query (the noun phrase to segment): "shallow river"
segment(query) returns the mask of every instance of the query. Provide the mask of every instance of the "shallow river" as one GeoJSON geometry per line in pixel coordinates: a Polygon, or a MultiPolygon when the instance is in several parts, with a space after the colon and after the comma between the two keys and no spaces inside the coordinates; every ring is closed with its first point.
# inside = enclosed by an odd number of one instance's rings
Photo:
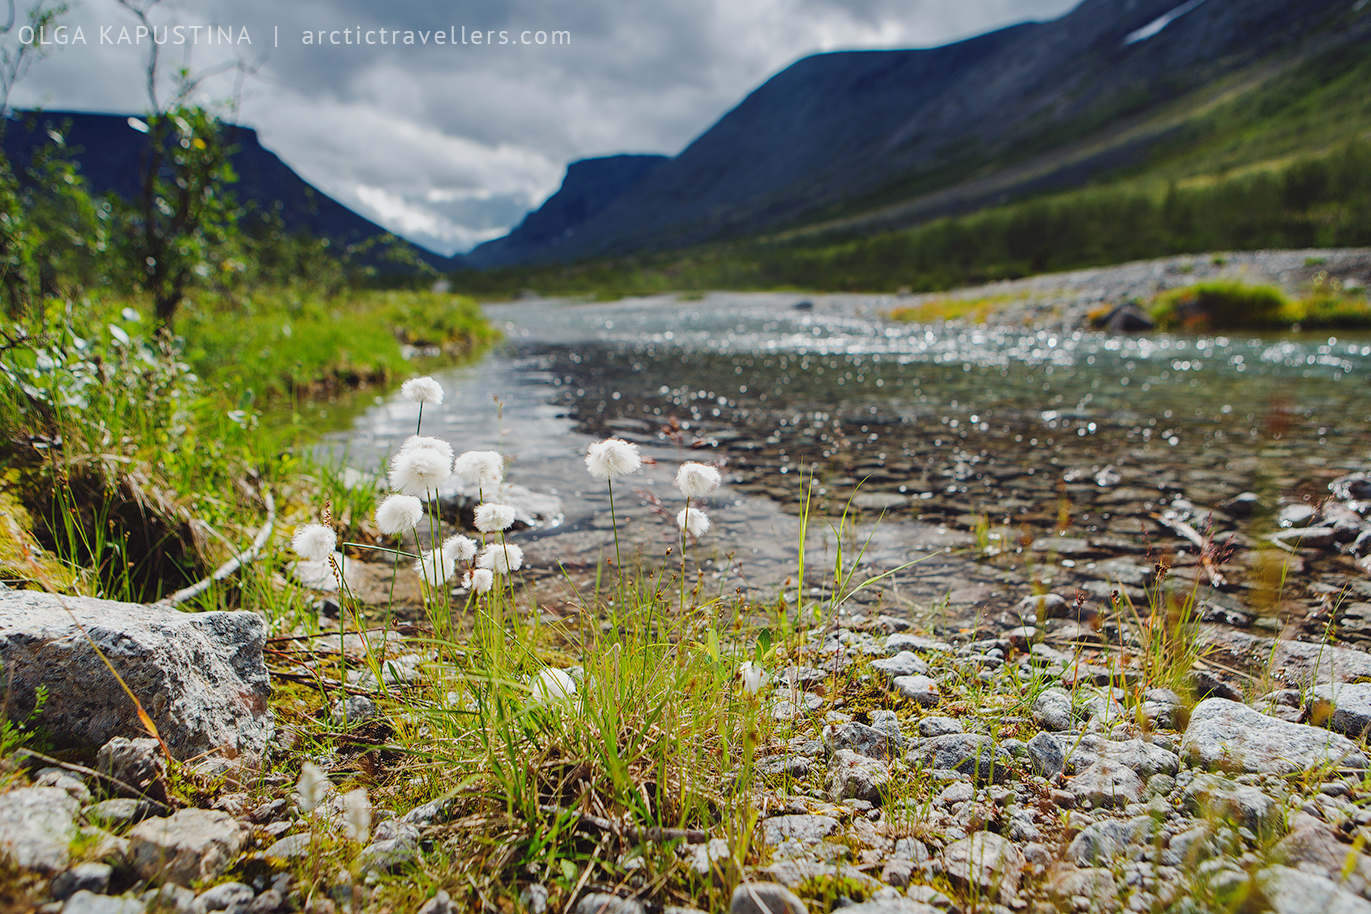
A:
{"type": "MultiPolygon", "coordinates": [[[[722,587],[746,582],[774,587],[793,567],[802,476],[814,479],[815,505],[835,517],[852,498],[867,532],[884,509],[865,560],[886,569],[926,554],[936,555],[903,576],[891,599],[917,605],[1002,606],[1030,578],[1075,580],[1100,563],[1123,562],[1093,577],[1134,583],[1127,563],[1143,569],[1165,533],[1144,519],[1181,498],[1216,532],[1248,522],[1208,511],[1240,492],[1254,490],[1268,509],[1283,500],[1326,497],[1328,479],[1371,464],[1371,337],[1133,336],[892,324],[879,317],[889,299],[818,296],[811,310],[796,310],[799,295],[715,293],[698,302],[659,297],[592,305],[542,300],[487,307],[509,340],[478,364],[437,373],[448,399],[424,415],[424,432],[449,439],[457,449],[498,449],[510,457],[509,481],[561,499],[560,516],[524,535],[540,561],[574,563],[597,558],[607,546],[605,488],[588,477],[582,462],[586,445],[608,433],[635,440],[657,464],[620,487],[615,501],[635,547],[659,555],[676,540],[670,524],[651,511],[652,492],[673,516],[682,501],[669,482],[682,459],[724,460],[727,484],[708,508],[716,528],[692,550],[722,587]]],[[[393,396],[365,410],[349,431],[330,434],[328,444],[359,468],[375,469],[413,429],[418,408],[393,396]]],[[[832,534],[812,538],[816,559],[834,546],[832,534]]]]}

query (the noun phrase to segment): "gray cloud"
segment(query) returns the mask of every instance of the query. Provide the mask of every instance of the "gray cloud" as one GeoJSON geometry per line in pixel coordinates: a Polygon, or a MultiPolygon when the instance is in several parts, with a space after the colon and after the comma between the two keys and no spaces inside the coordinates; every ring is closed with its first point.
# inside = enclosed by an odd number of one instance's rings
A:
{"type": "MultiPolygon", "coordinates": [[[[327,193],[404,236],[447,254],[500,235],[557,188],[568,160],[623,151],[676,153],[770,75],[808,53],[847,48],[931,46],[1030,18],[1049,18],[1067,12],[1075,0],[751,0],[662,0],[649,4],[617,0],[584,0],[578,3],[478,0],[458,5],[422,0],[377,4],[355,0],[303,2],[184,0],[155,14],[158,23],[246,29],[252,44],[165,47],[166,73],[187,62],[194,69],[215,66],[239,54],[262,65],[242,86],[240,120],[259,129],[263,143],[327,193]],[[387,44],[355,44],[303,43],[304,32],[355,30],[387,29],[387,44]],[[570,46],[518,44],[522,31],[569,31],[570,46]],[[509,44],[471,44],[472,30],[506,31],[509,44]],[[434,33],[466,27],[468,44],[438,44],[434,33]],[[389,44],[395,32],[413,31],[415,44],[389,44]]],[[[101,26],[112,39],[134,21],[111,0],[88,0],[65,18],[70,28],[80,25],[88,43],[58,48],[17,87],[11,103],[82,110],[139,111],[147,107],[141,68],[147,45],[99,44],[101,26]]],[[[222,102],[236,93],[232,78],[206,81],[201,101],[222,102]]]]}

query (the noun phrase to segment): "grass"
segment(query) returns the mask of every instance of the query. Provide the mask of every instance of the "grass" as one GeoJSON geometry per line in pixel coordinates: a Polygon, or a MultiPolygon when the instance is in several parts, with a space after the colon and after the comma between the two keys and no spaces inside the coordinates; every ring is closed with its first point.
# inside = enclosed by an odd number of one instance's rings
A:
{"type": "Polygon", "coordinates": [[[984,323],[998,310],[1009,303],[1020,300],[1013,296],[1002,295],[998,296],[963,298],[959,297],[940,297],[917,305],[898,307],[889,312],[889,318],[903,322],[922,323],[948,321],[969,321],[975,323],[984,323]]]}
{"type": "Polygon", "coordinates": [[[1371,301],[1357,292],[1348,293],[1321,275],[1316,277],[1311,294],[1301,299],[1291,299],[1280,290],[1270,286],[1253,286],[1231,281],[1207,282],[1168,291],[1158,296],[1148,309],[1159,329],[1196,331],[1364,329],[1371,326],[1371,301]]]}

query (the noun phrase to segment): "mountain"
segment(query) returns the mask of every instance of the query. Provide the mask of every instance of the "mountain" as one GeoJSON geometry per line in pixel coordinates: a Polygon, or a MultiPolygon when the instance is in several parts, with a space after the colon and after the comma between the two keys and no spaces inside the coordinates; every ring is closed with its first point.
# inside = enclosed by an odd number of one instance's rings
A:
{"type": "MultiPolygon", "coordinates": [[[[132,127],[130,116],[64,111],[19,111],[12,114],[4,135],[4,152],[17,172],[30,161],[35,149],[51,144],[53,133],[59,131],[93,194],[103,194],[110,191],[127,198],[138,192],[140,158],[147,143],[147,134],[132,127]]],[[[239,203],[252,205],[252,212],[278,211],[287,230],[331,239],[335,245],[357,243],[388,232],[310,185],[272,152],[261,145],[256,131],[246,127],[225,125],[225,140],[235,148],[230,160],[239,180],[231,187],[239,203]]],[[[416,255],[440,270],[452,270],[455,261],[411,244],[416,255]]]]}
{"type": "Polygon", "coordinates": [[[522,222],[507,235],[478,246],[465,257],[466,264],[476,268],[512,262],[535,256],[547,249],[553,249],[575,233],[578,227],[621,197],[669,159],[660,155],[625,155],[579,160],[570,164],[561,187],[536,210],[528,214],[522,222]]]}
{"type": "Polygon", "coordinates": [[[802,59],[765,82],[674,158],[662,163],[585,221],[538,245],[504,238],[488,244],[484,265],[552,263],[665,249],[818,226],[858,231],[907,226],[1044,191],[1081,186],[1100,176],[1137,166],[1185,131],[1188,120],[1174,112],[1232,81],[1260,82],[1267,75],[1340,45],[1364,45],[1371,36],[1371,8],[1344,0],[1104,0],[1087,0],[1058,20],[1018,25],[933,49],[825,53],[802,59]]]}

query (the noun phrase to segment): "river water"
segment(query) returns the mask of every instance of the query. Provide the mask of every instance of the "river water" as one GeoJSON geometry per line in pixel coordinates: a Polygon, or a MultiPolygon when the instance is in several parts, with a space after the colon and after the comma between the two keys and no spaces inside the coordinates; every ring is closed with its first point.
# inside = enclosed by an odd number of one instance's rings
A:
{"type": "MultiPolygon", "coordinates": [[[[722,461],[727,483],[707,507],[715,527],[691,552],[719,586],[775,587],[794,570],[803,479],[813,481],[812,505],[835,521],[847,506],[861,538],[871,536],[864,562],[883,570],[929,555],[884,592],[887,603],[921,607],[1009,606],[1031,581],[1078,587],[1093,581],[1096,598],[1117,584],[1141,584],[1156,552],[1177,547],[1147,516],[1173,507],[1208,532],[1253,530],[1265,522],[1214,509],[1242,491],[1253,491],[1270,511],[1283,502],[1326,498],[1329,479],[1371,464],[1371,337],[1127,336],[1019,328],[920,326],[887,322],[888,297],[823,296],[801,311],[797,295],[719,293],[694,301],[665,297],[599,303],[535,300],[486,307],[509,338],[479,363],[434,374],[448,392],[444,403],[424,415],[424,432],[449,439],[457,449],[496,449],[508,455],[510,482],[560,498],[560,510],[540,528],[523,533],[533,558],[550,564],[594,561],[608,548],[607,492],[584,471],[585,446],[609,433],[636,441],[654,464],[618,488],[616,504],[630,548],[655,556],[680,542],[653,502],[673,516],[683,502],[669,483],[682,459],[722,461]]],[[[393,396],[372,406],[326,443],[359,468],[375,469],[414,428],[418,408],[393,396]]],[[[820,524],[810,541],[811,562],[833,561],[838,540],[820,524]]]]}

